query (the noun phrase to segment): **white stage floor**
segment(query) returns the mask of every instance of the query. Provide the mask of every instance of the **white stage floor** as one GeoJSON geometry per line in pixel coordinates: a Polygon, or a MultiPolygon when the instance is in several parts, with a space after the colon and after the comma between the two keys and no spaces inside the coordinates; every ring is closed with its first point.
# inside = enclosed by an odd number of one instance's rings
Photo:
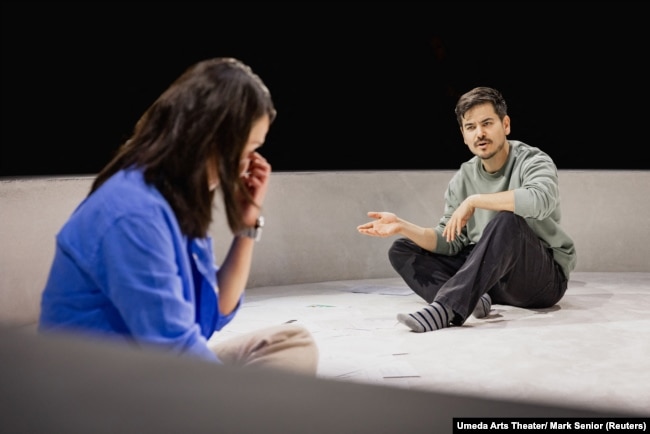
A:
{"type": "Polygon", "coordinates": [[[396,321],[396,313],[420,310],[424,302],[415,295],[397,278],[345,281],[249,289],[244,303],[237,317],[213,339],[226,339],[234,334],[287,321],[301,323],[311,330],[320,347],[319,377],[490,398],[503,398],[542,404],[565,405],[593,410],[619,411],[650,415],[650,273],[586,273],[574,272],[564,299],[554,309],[528,310],[495,304],[490,315],[483,319],[471,318],[462,326],[421,334],[412,332],[396,321]]]}

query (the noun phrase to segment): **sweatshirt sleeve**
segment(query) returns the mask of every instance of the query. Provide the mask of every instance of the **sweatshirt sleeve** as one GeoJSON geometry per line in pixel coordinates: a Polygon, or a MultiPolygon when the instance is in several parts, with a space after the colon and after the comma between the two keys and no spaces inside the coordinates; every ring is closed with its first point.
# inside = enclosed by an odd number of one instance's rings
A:
{"type": "Polygon", "coordinates": [[[525,159],[521,165],[515,169],[518,173],[514,174],[520,181],[520,185],[514,189],[515,201],[514,213],[523,217],[538,220],[542,220],[547,218],[552,215],[558,206],[559,199],[558,173],[554,162],[545,154],[540,152],[535,155],[525,159]]]}

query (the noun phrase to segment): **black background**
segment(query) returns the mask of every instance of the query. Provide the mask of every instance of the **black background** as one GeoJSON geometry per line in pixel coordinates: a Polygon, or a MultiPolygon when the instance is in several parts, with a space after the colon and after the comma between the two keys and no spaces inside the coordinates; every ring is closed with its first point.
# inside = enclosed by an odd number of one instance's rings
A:
{"type": "Polygon", "coordinates": [[[2,133],[0,176],[95,174],[109,159],[147,106],[190,64],[209,57],[234,55],[250,65],[269,86],[279,113],[262,150],[276,171],[455,169],[472,155],[463,143],[452,109],[459,95],[479,84],[500,88],[508,103],[513,127],[509,137],[542,148],[552,156],[560,169],[650,169],[645,149],[648,141],[648,25],[640,2],[566,2],[562,3],[510,2],[369,2],[327,3],[323,2],[117,3],[2,3],[2,133]]]}

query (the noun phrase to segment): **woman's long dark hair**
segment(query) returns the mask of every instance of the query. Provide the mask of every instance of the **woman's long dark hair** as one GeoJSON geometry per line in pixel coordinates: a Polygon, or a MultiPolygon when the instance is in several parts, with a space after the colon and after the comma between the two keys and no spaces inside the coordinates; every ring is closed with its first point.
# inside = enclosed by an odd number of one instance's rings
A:
{"type": "Polygon", "coordinates": [[[212,219],[214,191],[209,191],[207,161],[218,162],[218,175],[229,227],[234,233],[242,228],[242,212],[238,198],[242,196],[253,202],[239,175],[239,163],[254,122],[266,115],[273,121],[277,114],[269,91],[263,82],[248,66],[234,58],[214,58],[197,63],[189,68],[149,107],[138,121],[130,138],[119,147],[115,156],[99,173],[92,185],[89,195],[95,191],[109,178],[121,169],[135,167],[143,169],[146,182],[154,185],[163,195],[173,208],[183,233],[191,237],[203,237],[207,235],[212,219]]]}

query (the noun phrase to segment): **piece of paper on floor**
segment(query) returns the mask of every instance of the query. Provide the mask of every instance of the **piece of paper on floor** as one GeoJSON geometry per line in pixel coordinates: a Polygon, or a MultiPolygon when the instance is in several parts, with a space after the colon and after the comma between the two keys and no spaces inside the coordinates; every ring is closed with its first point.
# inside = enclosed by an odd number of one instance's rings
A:
{"type": "Polygon", "coordinates": [[[380,371],[382,378],[399,378],[416,377],[420,377],[420,374],[415,370],[411,364],[405,361],[395,361],[380,367],[380,371]]]}
{"type": "Polygon", "coordinates": [[[408,286],[404,285],[389,286],[385,285],[357,285],[341,290],[345,292],[366,293],[370,294],[391,295],[395,295],[399,296],[410,295],[415,294],[408,286]]]}

